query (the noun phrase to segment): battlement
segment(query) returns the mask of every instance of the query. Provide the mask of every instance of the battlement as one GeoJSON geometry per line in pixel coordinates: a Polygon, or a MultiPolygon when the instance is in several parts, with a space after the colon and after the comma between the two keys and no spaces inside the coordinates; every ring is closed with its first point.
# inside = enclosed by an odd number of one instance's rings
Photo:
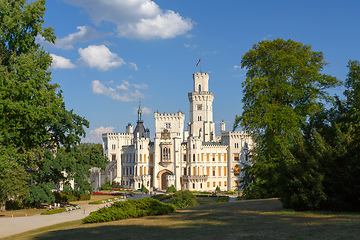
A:
{"type": "Polygon", "coordinates": [[[185,116],[186,115],[182,112],[180,111],[176,113],[161,113],[155,112],[154,115],[155,120],[161,121],[164,120],[168,121],[171,120],[179,120],[184,118],[185,116]]]}
{"type": "Polygon", "coordinates": [[[109,137],[115,138],[113,137],[122,138],[126,138],[133,137],[133,134],[131,133],[103,133],[102,136],[102,138],[108,138],[106,137],[111,138],[109,137]]]}

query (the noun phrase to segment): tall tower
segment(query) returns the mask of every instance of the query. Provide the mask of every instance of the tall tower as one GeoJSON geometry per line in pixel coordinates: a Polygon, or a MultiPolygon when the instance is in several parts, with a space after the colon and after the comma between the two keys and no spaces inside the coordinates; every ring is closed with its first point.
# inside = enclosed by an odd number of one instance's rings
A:
{"type": "Polygon", "coordinates": [[[209,74],[200,72],[193,74],[193,92],[188,93],[188,96],[190,104],[190,122],[188,123],[189,129],[189,137],[201,137],[203,141],[213,141],[215,136],[215,128],[213,120],[212,103],[213,103],[214,95],[213,93],[209,91],[209,87],[208,83],[209,79],[209,74]]]}

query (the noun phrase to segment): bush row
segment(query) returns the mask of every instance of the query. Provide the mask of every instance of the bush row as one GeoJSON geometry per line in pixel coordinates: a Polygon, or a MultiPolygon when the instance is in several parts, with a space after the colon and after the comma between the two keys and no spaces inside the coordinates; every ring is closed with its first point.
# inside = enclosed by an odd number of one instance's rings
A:
{"type": "Polygon", "coordinates": [[[137,200],[130,200],[123,202],[117,202],[113,203],[110,207],[106,208],[106,207],[102,208],[95,212],[93,212],[88,216],[81,220],[84,223],[92,223],[113,221],[118,220],[135,217],[139,217],[157,215],[167,214],[175,211],[175,207],[171,204],[166,204],[152,198],[144,198],[137,200]]]}

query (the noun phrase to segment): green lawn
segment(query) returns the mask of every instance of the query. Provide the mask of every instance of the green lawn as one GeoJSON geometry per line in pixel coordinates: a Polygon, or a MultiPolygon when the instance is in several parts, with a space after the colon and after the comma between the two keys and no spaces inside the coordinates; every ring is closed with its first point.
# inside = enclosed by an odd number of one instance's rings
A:
{"type": "Polygon", "coordinates": [[[88,240],[97,239],[217,239],[295,239],[359,239],[360,233],[360,213],[295,212],[282,209],[279,201],[275,199],[268,200],[253,200],[223,203],[219,204],[207,204],[196,207],[178,211],[168,215],[145,217],[98,224],[82,224],[78,221],[53,226],[18,235],[8,239],[84,239],[88,240]]]}

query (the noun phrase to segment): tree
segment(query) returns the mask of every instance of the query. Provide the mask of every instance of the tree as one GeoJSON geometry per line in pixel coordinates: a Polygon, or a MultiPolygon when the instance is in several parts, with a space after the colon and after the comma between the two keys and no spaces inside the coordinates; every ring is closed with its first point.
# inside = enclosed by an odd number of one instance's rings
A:
{"type": "Polygon", "coordinates": [[[298,147],[304,145],[303,133],[308,120],[323,108],[323,102],[332,99],[325,90],[330,87],[336,87],[340,82],[334,77],[321,73],[326,63],[322,53],[312,51],[311,46],[290,40],[276,39],[272,41],[266,40],[254,45],[252,49],[242,57],[241,66],[247,69],[246,79],[243,83],[243,112],[241,116],[236,116],[234,130],[239,124],[247,131],[251,132],[256,143],[251,155],[253,165],[247,169],[243,182],[251,182],[244,191],[245,196],[268,197],[279,197],[284,203],[293,197],[287,193],[294,191],[304,191],[315,195],[306,197],[314,198],[323,196],[321,189],[304,189],[316,187],[303,181],[307,176],[317,181],[322,177],[311,169],[317,165],[311,164],[312,159],[296,158],[301,152],[294,152],[298,147]]]}
{"type": "MultiPolygon", "coordinates": [[[[52,201],[51,190],[58,181],[64,179],[63,170],[68,168],[68,158],[55,157],[56,148],[64,147],[68,153],[76,146],[85,135],[84,127],[88,127],[89,123],[85,118],[81,117],[66,109],[63,100],[62,93],[57,84],[51,83],[51,74],[49,70],[52,61],[51,57],[35,40],[39,36],[50,42],[54,43],[56,38],[51,27],[43,28],[45,9],[45,0],[38,0],[28,4],[26,0],[1,0],[0,5],[0,130],[0,147],[16,149],[16,153],[12,154],[12,158],[6,156],[4,161],[12,164],[4,165],[6,169],[10,166],[16,166],[17,172],[25,177],[25,168],[30,174],[29,178],[31,191],[29,198],[33,202],[52,201]]],[[[19,181],[17,186],[12,186],[13,189],[21,188],[23,182],[19,181]]],[[[71,166],[73,170],[76,166],[71,166]]]]}
{"type": "Polygon", "coordinates": [[[313,144],[311,149],[319,164],[319,170],[323,176],[322,183],[326,200],[321,208],[327,210],[350,211],[360,211],[360,154],[360,106],[359,102],[360,98],[360,63],[357,61],[349,61],[348,65],[349,71],[345,84],[346,89],[344,93],[346,99],[342,101],[337,98],[331,109],[325,110],[314,118],[311,127],[313,132],[314,138],[307,140],[313,144]]]}

